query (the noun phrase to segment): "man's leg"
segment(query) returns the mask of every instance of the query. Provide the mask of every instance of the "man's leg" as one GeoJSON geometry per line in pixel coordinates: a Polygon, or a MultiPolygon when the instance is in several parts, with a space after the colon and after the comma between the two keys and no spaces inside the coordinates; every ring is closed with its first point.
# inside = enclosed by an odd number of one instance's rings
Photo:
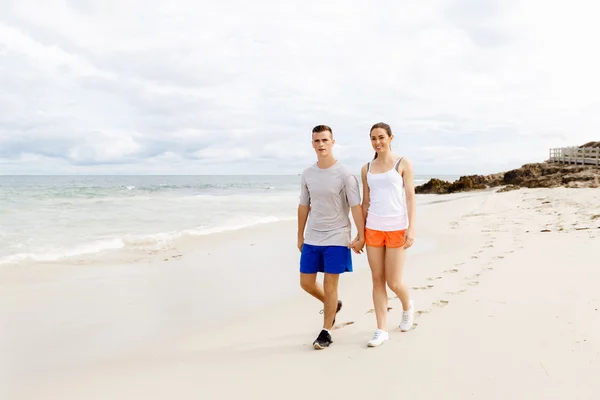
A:
{"type": "Polygon", "coordinates": [[[324,329],[331,330],[334,324],[336,314],[340,309],[342,304],[338,299],[338,288],[339,276],[346,272],[353,272],[351,251],[348,247],[342,246],[328,246],[324,249],[323,256],[324,284],[325,299],[324,304],[324,329]]]}
{"type": "Polygon", "coordinates": [[[331,332],[335,316],[338,310],[340,305],[338,302],[338,288],[339,274],[326,273],[324,275],[324,319],[323,328],[317,338],[313,343],[313,347],[318,350],[326,348],[332,343],[331,332]]]}
{"type": "Polygon", "coordinates": [[[333,329],[333,324],[335,316],[337,312],[338,304],[338,290],[339,274],[324,273],[324,321],[323,328],[329,330],[333,329]]]}
{"type": "Polygon", "coordinates": [[[317,246],[313,246],[308,244],[304,244],[301,251],[300,264],[300,282],[301,288],[314,297],[324,303],[324,290],[322,285],[316,281],[318,271],[319,272],[323,272],[323,260],[322,249],[317,246]]]}
{"type": "Polygon", "coordinates": [[[325,295],[323,286],[317,280],[317,273],[306,273],[300,272],[300,282],[302,289],[320,301],[324,303],[325,301],[325,295]]]}
{"type": "MultiPolygon", "coordinates": [[[[304,273],[300,272],[300,282],[302,289],[323,303],[325,303],[325,293],[323,285],[317,282],[317,273],[312,274],[304,273]]],[[[342,307],[342,302],[338,300],[336,308],[336,313],[340,311],[342,307]]],[[[321,313],[324,313],[324,310],[321,310],[321,313]]],[[[335,324],[335,316],[333,321],[335,324]]]]}
{"type": "Polygon", "coordinates": [[[324,292],[325,296],[324,307],[324,318],[323,329],[313,344],[316,349],[322,349],[327,347],[332,343],[331,334],[330,332],[333,326],[336,313],[341,308],[341,304],[338,300],[338,287],[339,277],[343,272],[352,272],[352,262],[350,249],[344,246],[329,246],[324,249],[323,255],[324,275],[324,292]]]}

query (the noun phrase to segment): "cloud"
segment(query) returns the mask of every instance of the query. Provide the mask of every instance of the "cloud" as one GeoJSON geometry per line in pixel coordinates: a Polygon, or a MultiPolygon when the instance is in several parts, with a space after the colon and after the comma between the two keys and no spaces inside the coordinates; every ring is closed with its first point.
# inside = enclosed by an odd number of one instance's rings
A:
{"type": "Polygon", "coordinates": [[[598,93],[600,61],[592,52],[600,30],[593,19],[600,5],[582,0],[553,2],[552,7],[540,0],[468,0],[419,2],[357,1],[350,8],[347,2],[292,1],[251,3],[240,0],[209,2],[151,0],[108,1],[11,0],[0,5],[0,173],[296,173],[315,159],[310,144],[310,128],[323,123],[334,127],[337,155],[356,170],[372,156],[367,130],[377,121],[389,122],[396,134],[395,150],[413,161],[417,173],[466,173],[511,168],[527,162],[544,160],[550,146],[573,145],[597,139],[600,123],[598,93]]]}

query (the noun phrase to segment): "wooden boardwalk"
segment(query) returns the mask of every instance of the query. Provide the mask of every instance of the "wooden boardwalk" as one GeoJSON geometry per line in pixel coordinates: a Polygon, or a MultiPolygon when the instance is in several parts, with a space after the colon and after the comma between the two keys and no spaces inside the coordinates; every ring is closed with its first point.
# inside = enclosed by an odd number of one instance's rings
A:
{"type": "Polygon", "coordinates": [[[549,152],[549,161],[554,162],[568,164],[576,164],[600,166],[600,148],[584,147],[586,148],[574,147],[565,147],[561,148],[551,148],[549,152]]]}

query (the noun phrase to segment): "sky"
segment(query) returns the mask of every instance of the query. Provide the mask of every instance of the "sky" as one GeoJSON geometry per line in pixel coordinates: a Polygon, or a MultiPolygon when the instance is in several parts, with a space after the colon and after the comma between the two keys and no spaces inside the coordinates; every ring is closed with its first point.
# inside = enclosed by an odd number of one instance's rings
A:
{"type": "Polygon", "coordinates": [[[370,126],[381,121],[390,124],[394,133],[393,151],[411,161],[416,174],[466,174],[499,172],[547,159],[549,148],[578,145],[600,138],[600,58],[598,51],[600,3],[590,0],[500,0],[412,1],[402,0],[316,0],[261,1],[231,0],[1,0],[0,5],[0,174],[296,174],[316,160],[311,143],[311,127],[325,123],[334,129],[336,158],[356,170],[374,156],[369,137],[370,126]]]}

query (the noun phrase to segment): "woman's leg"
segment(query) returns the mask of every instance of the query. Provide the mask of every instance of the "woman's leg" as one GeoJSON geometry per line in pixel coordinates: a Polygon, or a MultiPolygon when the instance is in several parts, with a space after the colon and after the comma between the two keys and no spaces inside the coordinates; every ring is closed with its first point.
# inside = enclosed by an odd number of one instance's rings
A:
{"type": "Polygon", "coordinates": [[[388,286],[398,297],[402,304],[403,311],[402,316],[402,320],[400,324],[400,329],[403,331],[407,331],[412,327],[414,315],[414,311],[407,286],[403,279],[403,272],[405,257],[405,250],[401,247],[399,248],[387,248],[385,256],[385,265],[386,281],[388,286]]]}
{"type": "Polygon", "coordinates": [[[405,257],[405,250],[401,247],[399,248],[387,248],[385,255],[385,271],[386,275],[385,278],[388,286],[398,297],[402,303],[403,310],[408,311],[410,307],[410,298],[408,288],[402,279],[405,257]]]}
{"type": "Polygon", "coordinates": [[[377,323],[377,328],[382,330],[387,331],[387,311],[388,299],[386,287],[385,272],[385,259],[386,251],[385,247],[375,247],[367,245],[366,247],[368,260],[372,275],[372,294],[377,323]]]}

